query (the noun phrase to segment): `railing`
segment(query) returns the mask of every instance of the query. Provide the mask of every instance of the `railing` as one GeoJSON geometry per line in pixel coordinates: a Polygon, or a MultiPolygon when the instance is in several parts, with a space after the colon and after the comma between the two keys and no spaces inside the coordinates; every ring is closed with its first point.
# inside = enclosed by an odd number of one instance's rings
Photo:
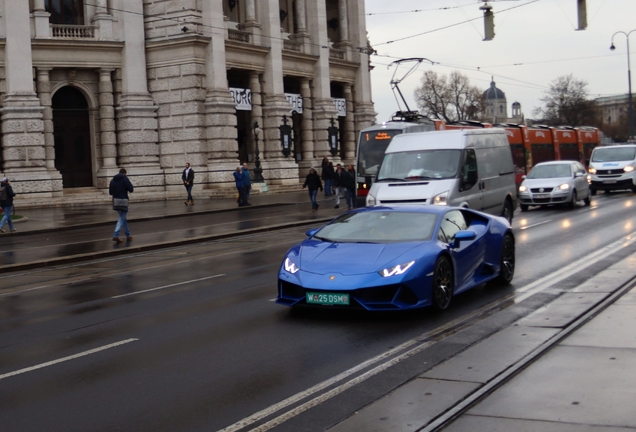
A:
{"type": "Polygon", "coordinates": [[[95,39],[95,34],[96,26],[86,25],[67,25],[51,24],[52,34],[52,38],[79,39],[95,39]]]}
{"type": "Polygon", "coordinates": [[[286,50],[301,52],[302,48],[302,44],[300,42],[289,40],[284,40],[283,43],[283,48],[286,50]]]}
{"type": "Polygon", "coordinates": [[[246,43],[250,43],[250,37],[252,35],[248,32],[232,29],[228,29],[228,39],[232,41],[242,42],[246,43]]]}
{"type": "Polygon", "coordinates": [[[346,54],[345,50],[342,50],[334,48],[330,48],[330,58],[342,60],[345,60],[345,54],[346,54]]]}

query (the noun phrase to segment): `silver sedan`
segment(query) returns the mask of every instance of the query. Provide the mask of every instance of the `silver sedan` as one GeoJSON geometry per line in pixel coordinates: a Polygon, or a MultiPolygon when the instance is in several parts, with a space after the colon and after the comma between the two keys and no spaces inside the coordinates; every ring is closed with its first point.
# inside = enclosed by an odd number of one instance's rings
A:
{"type": "Polygon", "coordinates": [[[552,161],[537,164],[531,171],[528,176],[523,176],[523,181],[518,190],[518,195],[521,211],[526,211],[529,206],[537,206],[559,204],[567,204],[573,209],[579,200],[583,200],[586,206],[590,204],[590,179],[583,165],[576,161],[552,161]]]}

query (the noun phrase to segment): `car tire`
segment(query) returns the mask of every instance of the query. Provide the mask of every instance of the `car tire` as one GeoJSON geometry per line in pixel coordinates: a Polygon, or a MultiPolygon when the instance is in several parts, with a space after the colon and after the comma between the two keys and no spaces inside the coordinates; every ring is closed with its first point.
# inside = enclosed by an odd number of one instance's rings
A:
{"type": "Polygon", "coordinates": [[[446,310],[450,304],[454,289],[454,275],[452,262],[447,256],[440,256],[437,260],[434,268],[431,294],[432,298],[431,300],[434,307],[439,310],[446,310]]]}
{"type": "Polygon", "coordinates": [[[509,199],[506,199],[503,208],[501,215],[503,217],[510,223],[508,224],[512,224],[513,217],[513,213],[514,211],[512,207],[512,204],[509,199]]]}
{"type": "Polygon", "coordinates": [[[572,209],[574,209],[575,208],[578,201],[576,190],[573,190],[572,193],[572,199],[568,206],[572,209]]]}
{"type": "Polygon", "coordinates": [[[522,212],[526,212],[528,210],[529,206],[525,204],[520,204],[520,209],[522,212]]]}
{"type": "Polygon", "coordinates": [[[591,191],[589,191],[587,196],[584,200],[584,205],[586,206],[590,206],[591,202],[591,191]]]}
{"type": "Polygon", "coordinates": [[[592,196],[596,196],[597,192],[597,190],[593,188],[590,188],[590,193],[592,196]]]}
{"type": "Polygon", "coordinates": [[[514,238],[510,233],[506,233],[502,242],[500,262],[500,269],[499,274],[496,279],[496,282],[501,285],[506,285],[510,284],[514,276],[515,266],[516,261],[515,258],[515,243],[514,238]]]}

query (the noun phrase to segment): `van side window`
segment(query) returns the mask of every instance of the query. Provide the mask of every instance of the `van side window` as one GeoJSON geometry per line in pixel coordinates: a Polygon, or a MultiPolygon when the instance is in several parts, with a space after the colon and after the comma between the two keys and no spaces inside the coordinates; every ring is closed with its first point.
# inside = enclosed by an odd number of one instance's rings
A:
{"type": "Polygon", "coordinates": [[[456,232],[467,229],[467,223],[463,215],[460,211],[454,210],[455,211],[450,211],[444,215],[440,225],[440,233],[438,239],[446,243],[451,243],[455,238],[456,232]]]}
{"type": "Polygon", "coordinates": [[[464,162],[462,167],[461,178],[461,190],[467,190],[472,188],[478,181],[477,162],[475,151],[474,149],[466,149],[464,158],[464,162]]]}

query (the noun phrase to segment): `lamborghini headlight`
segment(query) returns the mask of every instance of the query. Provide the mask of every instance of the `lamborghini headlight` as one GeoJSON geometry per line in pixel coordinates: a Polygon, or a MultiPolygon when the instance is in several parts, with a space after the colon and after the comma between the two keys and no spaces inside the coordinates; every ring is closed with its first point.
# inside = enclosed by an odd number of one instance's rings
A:
{"type": "Polygon", "coordinates": [[[284,262],[284,270],[292,274],[294,274],[299,271],[299,267],[288,257],[287,257],[284,262]]]}
{"type": "Polygon", "coordinates": [[[396,275],[400,275],[406,272],[415,262],[415,260],[409,262],[401,264],[388,268],[386,268],[380,271],[379,274],[384,277],[388,277],[396,275]]]}

